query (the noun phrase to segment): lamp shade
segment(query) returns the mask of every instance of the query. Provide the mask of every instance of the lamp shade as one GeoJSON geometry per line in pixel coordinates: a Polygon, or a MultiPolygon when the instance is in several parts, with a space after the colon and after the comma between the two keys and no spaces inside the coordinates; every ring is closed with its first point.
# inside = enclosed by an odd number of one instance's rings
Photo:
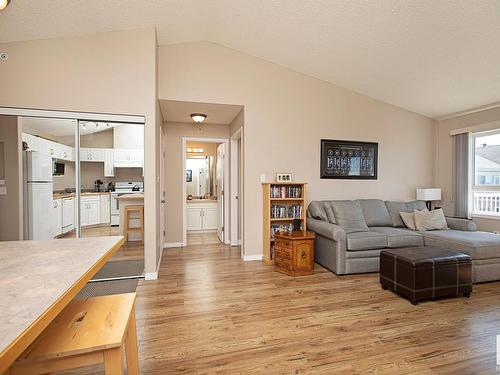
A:
{"type": "Polygon", "coordinates": [[[441,189],[439,188],[422,188],[420,189],[416,189],[416,198],[417,200],[430,201],[436,201],[441,200],[441,189]]]}

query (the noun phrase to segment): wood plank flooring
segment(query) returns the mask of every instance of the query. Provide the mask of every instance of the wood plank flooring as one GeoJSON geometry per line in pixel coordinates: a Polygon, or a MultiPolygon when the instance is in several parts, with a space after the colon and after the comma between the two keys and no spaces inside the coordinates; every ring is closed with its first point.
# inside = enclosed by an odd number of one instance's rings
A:
{"type": "MultiPolygon", "coordinates": [[[[274,272],[272,268],[259,262],[241,262],[239,249],[217,244],[191,246],[181,249],[166,249],[160,269],[160,279],[156,281],[141,281],[137,291],[137,317],[140,365],[142,374],[208,373],[236,374],[495,374],[495,335],[500,334],[500,282],[475,285],[470,299],[462,297],[425,302],[415,306],[391,292],[382,290],[379,285],[378,274],[353,275],[339,277],[319,266],[314,275],[294,278],[274,272]]],[[[77,373],[102,373],[102,368],[92,368],[77,373]]]]}

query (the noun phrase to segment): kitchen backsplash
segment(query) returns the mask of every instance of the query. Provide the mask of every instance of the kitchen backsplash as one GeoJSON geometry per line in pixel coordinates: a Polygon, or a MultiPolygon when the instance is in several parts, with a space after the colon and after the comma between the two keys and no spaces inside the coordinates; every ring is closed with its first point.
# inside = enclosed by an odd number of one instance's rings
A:
{"type": "MultiPolygon", "coordinates": [[[[81,179],[84,189],[94,189],[94,181],[100,179],[105,184],[100,188],[105,188],[108,182],[113,181],[143,181],[142,169],[138,168],[115,168],[115,177],[104,177],[104,170],[103,163],[82,162],[81,173],[81,179]]],[[[53,187],[54,191],[63,190],[66,188],[75,188],[75,163],[71,162],[65,162],[65,174],[62,176],[53,176],[53,187]]]]}

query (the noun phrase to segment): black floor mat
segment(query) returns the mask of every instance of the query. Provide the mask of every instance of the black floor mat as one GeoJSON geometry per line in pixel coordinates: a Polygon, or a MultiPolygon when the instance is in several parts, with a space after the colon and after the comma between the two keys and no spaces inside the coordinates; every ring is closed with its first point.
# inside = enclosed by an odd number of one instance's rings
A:
{"type": "Polygon", "coordinates": [[[79,293],[74,299],[82,299],[99,296],[118,294],[135,292],[138,284],[139,279],[123,279],[121,280],[117,280],[94,282],[89,282],[79,293]]]}
{"type": "Polygon", "coordinates": [[[136,276],[139,277],[143,275],[144,269],[144,260],[125,260],[123,261],[108,261],[95,275],[92,280],[107,279],[111,278],[130,277],[136,276]]]}

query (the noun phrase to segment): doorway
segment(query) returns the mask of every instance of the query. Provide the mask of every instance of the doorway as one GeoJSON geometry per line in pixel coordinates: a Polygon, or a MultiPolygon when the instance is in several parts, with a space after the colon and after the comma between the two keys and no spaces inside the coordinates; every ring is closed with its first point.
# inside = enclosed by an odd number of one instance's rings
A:
{"type": "Polygon", "coordinates": [[[225,193],[229,185],[229,158],[227,157],[228,139],[182,137],[183,150],[182,154],[183,188],[183,243],[187,245],[194,244],[222,243],[229,244],[228,222],[229,218],[229,195],[225,193]]]}

